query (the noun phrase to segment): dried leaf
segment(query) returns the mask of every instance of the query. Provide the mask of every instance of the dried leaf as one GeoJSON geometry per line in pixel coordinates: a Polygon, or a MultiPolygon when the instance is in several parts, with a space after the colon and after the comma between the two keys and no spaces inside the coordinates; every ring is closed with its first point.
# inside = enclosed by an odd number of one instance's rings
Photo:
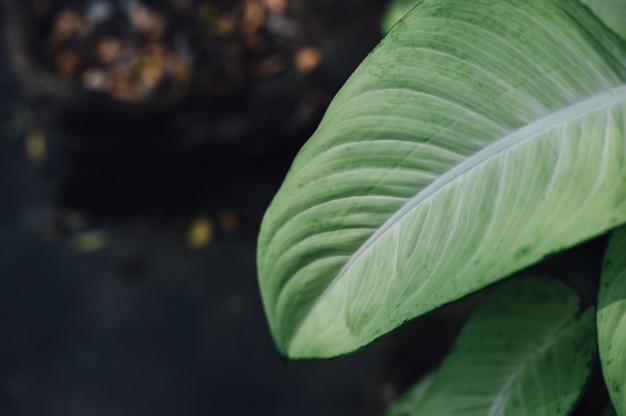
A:
{"type": "Polygon", "coordinates": [[[109,92],[114,98],[124,101],[138,101],[142,98],[133,83],[133,69],[129,66],[126,65],[117,67],[112,72],[112,83],[109,92]]]}
{"type": "Polygon", "coordinates": [[[74,11],[67,9],[57,15],[52,31],[51,36],[52,45],[55,47],[59,46],[73,36],[83,37],[91,32],[92,26],[89,21],[88,21],[74,11]]]}
{"type": "Polygon", "coordinates": [[[41,130],[37,129],[27,134],[25,140],[25,147],[26,153],[29,159],[33,162],[38,163],[44,160],[46,156],[46,145],[45,136],[41,130]]]}
{"type": "MultiPolygon", "coordinates": [[[[157,87],[161,80],[163,75],[163,71],[161,66],[156,62],[148,58],[142,60],[142,63],[139,69],[139,74],[141,82],[143,88],[149,90],[153,90],[157,87]]],[[[146,91],[147,93],[151,91],[146,91]]]]}
{"type": "Polygon", "coordinates": [[[319,66],[322,60],[323,56],[321,50],[316,47],[308,46],[300,49],[296,52],[295,59],[295,63],[296,67],[300,72],[305,73],[309,73],[319,66]]]}
{"type": "Polygon", "coordinates": [[[165,32],[167,26],[167,22],[165,18],[142,4],[136,4],[130,8],[129,15],[132,24],[135,29],[154,38],[161,38],[165,32]]]}
{"type": "Polygon", "coordinates": [[[98,44],[96,49],[96,53],[100,61],[104,63],[109,63],[116,59],[121,52],[123,47],[121,42],[115,38],[109,37],[101,40],[98,44]]]}
{"type": "Polygon", "coordinates": [[[243,15],[241,20],[242,28],[243,33],[249,33],[256,32],[260,28],[263,23],[265,19],[265,10],[261,3],[255,0],[250,0],[246,2],[245,1],[243,15]]]}
{"type": "Polygon", "coordinates": [[[210,243],[214,237],[215,229],[213,221],[209,218],[205,216],[200,216],[195,218],[187,229],[185,239],[188,247],[192,249],[198,249],[203,247],[210,243]]]}
{"type": "Polygon", "coordinates": [[[105,232],[96,230],[79,233],[73,236],[72,241],[72,245],[76,251],[87,253],[98,251],[104,248],[108,243],[109,238],[105,232]]]}

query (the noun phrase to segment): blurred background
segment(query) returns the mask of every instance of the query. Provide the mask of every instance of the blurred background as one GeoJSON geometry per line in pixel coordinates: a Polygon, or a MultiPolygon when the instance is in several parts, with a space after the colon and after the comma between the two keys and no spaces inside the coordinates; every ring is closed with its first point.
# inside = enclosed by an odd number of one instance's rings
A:
{"type": "MultiPolygon", "coordinates": [[[[380,20],[385,0],[306,1],[294,0],[197,1],[193,0],[5,0],[1,12],[0,86],[0,414],[8,416],[167,415],[348,415],[377,414],[383,402],[396,395],[400,387],[388,380],[388,356],[397,357],[405,366],[408,358],[389,353],[389,341],[379,342],[354,356],[324,362],[284,363],[273,347],[255,280],[255,239],[262,215],[296,152],[312,132],[332,96],[380,37],[380,20]]],[[[410,381],[416,374],[408,370],[400,379],[410,381]]]]}

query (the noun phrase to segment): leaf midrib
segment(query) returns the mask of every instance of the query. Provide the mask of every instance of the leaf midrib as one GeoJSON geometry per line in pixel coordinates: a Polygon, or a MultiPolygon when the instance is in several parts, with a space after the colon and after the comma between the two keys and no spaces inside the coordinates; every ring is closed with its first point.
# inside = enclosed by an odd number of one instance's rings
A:
{"type": "Polygon", "coordinates": [[[502,386],[495,396],[494,402],[489,409],[487,416],[495,416],[501,414],[500,412],[506,404],[512,393],[514,384],[520,380],[523,376],[527,369],[536,364],[560,339],[561,334],[568,330],[572,324],[577,322],[576,316],[569,317],[554,330],[547,334],[543,342],[538,347],[531,351],[521,363],[513,374],[507,378],[506,382],[502,384],[502,386]]]}
{"type": "Polygon", "coordinates": [[[360,257],[366,251],[384,234],[392,227],[403,219],[407,214],[424,201],[455,180],[491,159],[532,138],[547,130],[590,113],[604,107],[608,107],[626,100],[626,84],[622,84],[600,94],[592,96],[537,120],[497,140],[463,161],[445,173],[407,201],[405,205],[393,215],[364,242],[354,254],[350,256],[343,267],[331,281],[323,292],[318,296],[292,338],[296,338],[322,300],[360,257]]]}

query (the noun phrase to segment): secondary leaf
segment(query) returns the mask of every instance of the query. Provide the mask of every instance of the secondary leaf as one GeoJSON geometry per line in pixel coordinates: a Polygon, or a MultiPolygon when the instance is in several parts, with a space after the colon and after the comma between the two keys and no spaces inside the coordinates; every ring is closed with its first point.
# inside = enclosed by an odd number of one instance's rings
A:
{"type": "Polygon", "coordinates": [[[622,416],[626,414],[626,226],[614,233],[606,253],[599,291],[597,322],[599,351],[605,380],[611,399],[618,414],[622,416]]]}
{"type": "Polygon", "coordinates": [[[590,308],[581,315],[578,295],[558,281],[535,278],[509,280],[494,290],[479,307],[464,327],[453,348],[437,371],[427,392],[409,415],[484,416],[518,415],[523,416],[554,416],[567,414],[576,402],[590,373],[596,350],[594,309],[590,308]]]}
{"type": "Polygon", "coordinates": [[[280,351],[293,358],[326,357],[352,352],[410,319],[485,286],[541,259],[546,254],[569,247],[626,221],[626,43],[602,24],[589,10],[576,1],[528,0],[425,0],[398,22],[372,54],[365,60],[334,99],[315,134],[302,149],[264,218],[259,237],[258,266],[262,296],[273,336],[280,351]]]}

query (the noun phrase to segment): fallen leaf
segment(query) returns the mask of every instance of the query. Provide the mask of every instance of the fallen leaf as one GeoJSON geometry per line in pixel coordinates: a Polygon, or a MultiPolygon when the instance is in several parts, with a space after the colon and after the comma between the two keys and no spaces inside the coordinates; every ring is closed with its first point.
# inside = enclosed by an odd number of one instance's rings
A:
{"type": "Polygon", "coordinates": [[[209,218],[205,216],[199,216],[192,221],[186,232],[185,238],[187,246],[192,249],[199,249],[209,244],[212,240],[214,238],[215,228],[213,221],[209,218]]]}
{"type": "Polygon", "coordinates": [[[95,252],[100,250],[104,248],[108,243],[108,237],[106,233],[102,231],[96,230],[91,231],[87,231],[79,233],[73,236],[71,243],[75,250],[80,252],[87,253],[95,252]]]}
{"type": "Polygon", "coordinates": [[[25,149],[28,157],[33,163],[38,163],[44,160],[46,156],[46,147],[45,136],[41,130],[37,129],[27,134],[25,140],[25,149]]]}
{"type": "Polygon", "coordinates": [[[296,67],[300,72],[305,73],[309,73],[319,66],[322,60],[323,56],[321,50],[316,47],[307,46],[309,47],[304,47],[298,50],[295,55],[295,63],[296,67]]]}
{"type": "Polygon", "coordinates": [[[98,44],[96,50],[97,55],[100,61],[104,63],[109,63],[116,59],[122,50],[122,43],[118,40],[114,38],[103,38],[98,44]]]}
{"type": "Polygon", "coordinates": [[[66,9],[57,15],[52,29],[51,38],[53,47],[58,47],[73,36],[83,37],[87,35],[91,32],[92,26],[88,21],[72,10],[66,9]]]}
{"type": "Polygon", "coordinates": [[[131,23],[136,30],[145,34],[149,35],[154,38],[159,38],[163,36],[167,26],[167,22],[164,17],[153,11],[144,5],[135,3],[129,10],[129,15],[131,23]]]}
{"type": "Polygon", "coordinates": [[[265,19],[265,10],[261,3],[256,0],[249,0],[245,2],[244,7],[243,15],[241,19],[242,29],[243,33],[249,33],[256,32],[260,28],[263,23],[265,19]]]}

